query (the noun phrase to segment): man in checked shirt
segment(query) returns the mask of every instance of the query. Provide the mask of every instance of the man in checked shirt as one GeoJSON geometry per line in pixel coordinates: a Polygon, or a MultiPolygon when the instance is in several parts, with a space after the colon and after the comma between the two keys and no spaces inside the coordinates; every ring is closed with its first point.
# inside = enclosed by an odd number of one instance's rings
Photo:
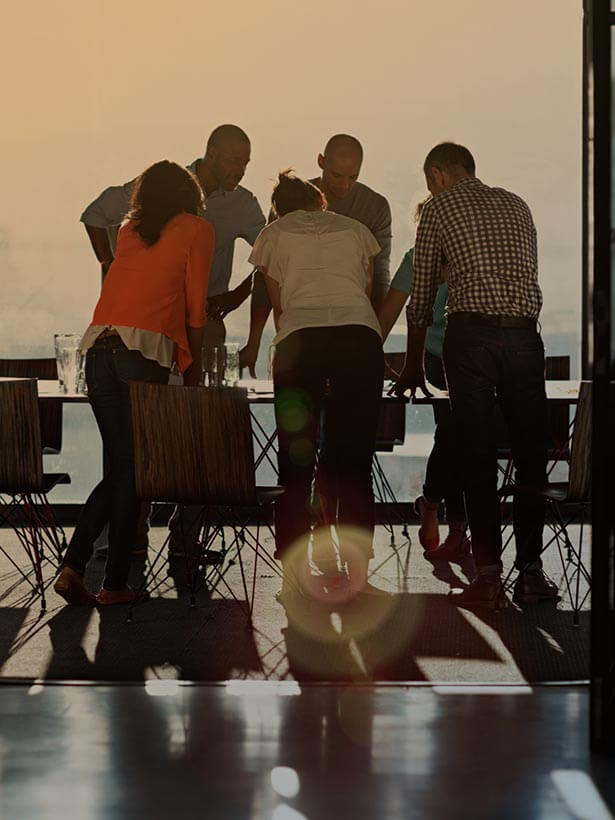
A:
{"type": "MultiPolygon", "coordinates": [[[[499,609],[507,604],[501,585],[502,545],[494,425],[494,410],[498,402],[510,428],[517,483],[529,487],[546,484],[546,400],[544,378],[544,347],[536,325],[543,299],[537,280],[537,252],[536,231],[530,210],[520,197],[503,189],[486,186],[475,175],[475,162],[468,148],[452,143],[442,143],[431,149],[423,165],[428,187],[433,197],[423,209],[417,232],[414,254],[415,275],[407,312],[408,334],[406,364],[393,390],[400,395],[409,388],[413,396],[418,387],[426,392],[423,358],[426,328],[433,322],[433,307],[444,261],[448,263],[447,325],[443,356],[453,417],[457,427],[472,548],[478,572],[477,578],[452,600],[460,606],[499,609]]],[[[558,598],[557,586],[543,573],[541,560],[544,502],[529,495],[514,500],[513,517],[518,575],[512,598],[521,605],[558,598]]]]}

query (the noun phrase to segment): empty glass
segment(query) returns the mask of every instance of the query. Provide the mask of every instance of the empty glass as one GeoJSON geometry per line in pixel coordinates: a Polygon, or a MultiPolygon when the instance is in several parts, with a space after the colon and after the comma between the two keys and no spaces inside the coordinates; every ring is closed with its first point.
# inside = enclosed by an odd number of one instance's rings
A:
{"type": "Polygon", "coordinates": [[[60,392],[68,393],[85,393],[84,362],[84,357],[80,350],[81,334],[54,334],[54,342],[60,392]]]}
{"type": "Polygon", "coordinates": [[[228,344],[227,345],[209,346],[204,347],[202,351],[202,383],[207,386],[233,386],[239,381],[239,344],[228,344]]]}
{"type": "Polygon", "coordinates": [[[224,384],[228,386],[235,386],[239,380],[240,376],[239,357],[239,344],[235,343],[225,344],[225,361],[224,384]]]}
{"type": "Polygon", "coordinates": [[[207,346],[202,348],[202,381],[205,386],[223,386],[225,350],[224,345],[218,346],[207,346]]]}

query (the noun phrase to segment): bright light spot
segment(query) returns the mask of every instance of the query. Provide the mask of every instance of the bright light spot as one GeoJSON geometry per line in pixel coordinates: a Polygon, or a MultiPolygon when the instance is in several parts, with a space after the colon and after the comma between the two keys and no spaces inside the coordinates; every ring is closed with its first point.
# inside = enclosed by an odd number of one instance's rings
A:
{"type": "Polygon", "coordinates": [[[337,612],[330,612],[330,618],[331,624],[334,630],[338,635],[342,635],[342,622],[340,614],[337,612]]]}
{"type": "Polygon", "coordinates": [[[552,780],[568,808],[578,820],[613,820],[613,816],[608,809],[591,778],[588,774],[580,770],[553,770],[551,774],[552,780]]]}
{"type": "Polygon", "coordinates": [[[532,687],[524,685],[507,685],[439,685],[433,686],[433,693],[441,695],[502,695],[506,696],[511,695],[525,695],[532,694],[532,687]]]}
{"type": "Polygon", "coordinates": [[[299,792],[300,788],[299,778],[297,773],[294,769],[287,767],[275,767],[271,772],[271,784],[274,791],[281,796],[287,798],[295,798],[299,792]]]}
{"type": "Polygon", "coordinates": [[[165,697],[177,695],[180,689],[180,685],[178,681],[174,680],[152,680],[154,679],[145,681],[145,690],[147,695],[154,697],[165,697]]]}
{"type": "Polygon", "coordinates": [[[537,627],[537,632],[541,634],[550,647],[555,651],[563,655],[564,651],[560,645],[555,639],[555,638],[548,633],[543,629],[541,627],[537,627]]]}
{"type": "Polygon", "coordinates": [[[295,696],[301,695],[301,691],[299,685],[296,681],[271,681],[249,680],[228,680],[225,684],[227,694],[232,696],[249,697],[295,696]]]}
{"type": "Polygon", "coordinates": [[[272,815],[272,820],[307,820],[307,817],[303,814],[292,808],[282,803],[281,805],[277,806],[272,815]]]}
{"type": "Polygon", "coordinates": [[[28,696],[33,696],[38,695],[42,693],[44,689],[43,685],[39,683],[35,683],[29,688],[27,692],[28,696]]]}

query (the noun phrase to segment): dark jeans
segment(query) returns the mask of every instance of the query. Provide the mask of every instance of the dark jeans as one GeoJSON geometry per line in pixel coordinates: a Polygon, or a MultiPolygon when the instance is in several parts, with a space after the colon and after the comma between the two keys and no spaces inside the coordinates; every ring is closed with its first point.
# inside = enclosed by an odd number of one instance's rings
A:
{"type": "Polygon", "coordinates": [[[371,558],[374,523],[374,504],[371,471],[383,384],[384,361],[381,340],[376,332],[364,326],[347,326],[307,328],[293,332],[277,345],[273,368],[278,446],[279,481],[286,491],[276,504],[275,514],[276,536],[276,557],[281,558],[292,544],[308,545],[311,521],[311,493],[316,462],[321,412],[326,430],[321,454],[327,479],[334,482],[338,499],[337,518],[328,523],[358,528],[364,533],[363,550],[371,558]],[[330,392],[325,401],[325,389],[328,381],[330,392]]]}
{"type": "MultiPolygon", "coordinates": [[[[546,419],[547,411],[544,374],[544,348],[539,333],[533,327],[500,327],[465,321],[452,315],[448,323],[444,345],[444,361],[454,422],[463,456],[464,487],[474,558],[481,574],[501,571],[501,532],[500,505],[497,493],[496,439],[494,427],[496,400],[509,427],[517,483],[531,487],[543,486],[546,482],[546,419]]],[[[516,566],[540,565],[545,510],[543,501],[528,495],[515,498],[513,506],[513,524],[517,551],[516,566]]]]}
{"type": "Polygon", "coordinates": [[[109,547],[103,586],[110,590],[118,590],[125,586],[136,536],[140,505],[135,489],[134,446],[129,391],[130,381],[145,381],[163,384],[168,382],[169,369],[145,357],[138,351],[128,350],[117,334],[98,339],[87,354],[85,371],[89,398],[100,432],[108,461],[108,472],[88,497],[64,558],[64,564],[82,574],[92,554],[94,542],[105,525],[109,523],[109,547]]]}
{"type": "MultiPolygon", "coordinates": [[[[439,502],[444,499],[447,522],[466,522],[466,513],[463,492],[463,484],[461,468],[461,456],[456,438],[455,428],[452,418],[450,404],[446,402],[435,402],[432,407],[436,426],[434,437],[434,443],[427,464],[423,494],[430,502],[439,502]]],[[[443,363],[442,359],[425,350],[424,361],[426,378],[435,388],[447,389],[443,363]]]]}

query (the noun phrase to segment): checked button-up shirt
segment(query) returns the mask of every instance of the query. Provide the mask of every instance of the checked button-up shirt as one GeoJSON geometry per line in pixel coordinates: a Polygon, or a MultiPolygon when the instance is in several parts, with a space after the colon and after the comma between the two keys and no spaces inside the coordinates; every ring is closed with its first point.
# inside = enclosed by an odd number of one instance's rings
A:
{"type": "Polygon", "coordinates": [[[457,312],[474,312],[499,316],[538,318],[542,303],[542,295],[538,282],[537,247],[536,230],[529,208],[520,197],[503,189],[486,186],[476,177],[463,179],[425,204],[418,227],[414,252],[414,279],[407,311],[408,324],[412,326],[430,326],[433,320],[433,306],[446,264],[448,291],[447,316],[457,312]]]}

